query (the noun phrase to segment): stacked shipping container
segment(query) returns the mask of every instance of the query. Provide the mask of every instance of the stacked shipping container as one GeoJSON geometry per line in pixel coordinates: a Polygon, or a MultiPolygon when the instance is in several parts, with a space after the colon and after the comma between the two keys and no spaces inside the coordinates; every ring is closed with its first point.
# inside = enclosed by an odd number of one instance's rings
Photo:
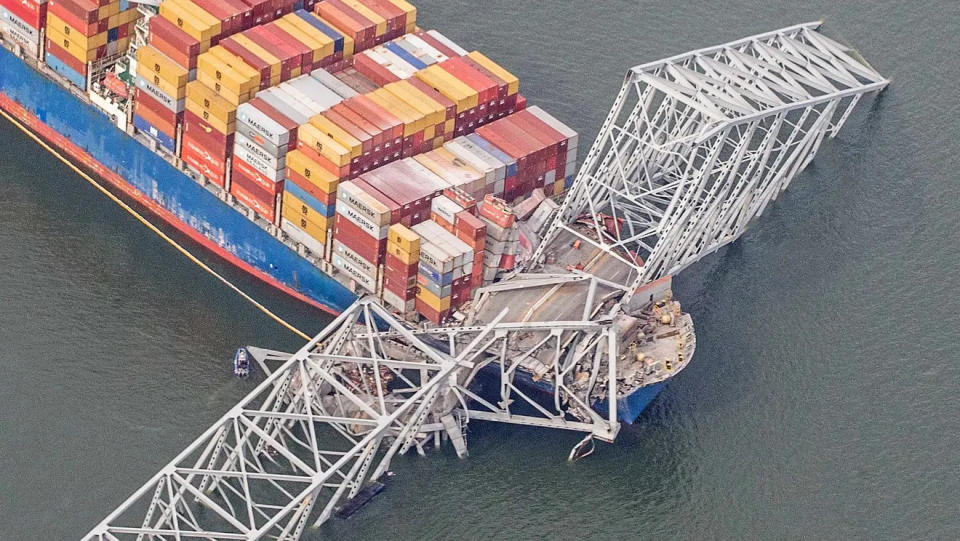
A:
{"type": "Polygon", "coordinates": [[[82,89],[87,88],[87,76],[89,63],[123,53],[128,47],[139,14],[128,0],[50,0],[47,5],[45,55],[47,65],[74,85],[82,89]]]}
{"type": "Polygon", "coordinates": [[[48,7],[47,0],[0,0],[0,33],[5,39],[10,40],[19,45],[26,55],[38,59],[44,47],[41,41],[41,32],[45,27],[48,7]]]}
{"type": "Polygon", "coordinates": [[[416,9],[402,0],[328,0],[295,4],[288,0],[165,0],[150,24],[150,44],[138,51],[135,124],[213,182],[227,188],[237,199],[355,282],[405,315],[421,314],[438,324],[472,296],[474,289],[492,281],[500,270],[513,268],[518,236],[508,202],[524,198],[537,189],[558,194],[574,167],[577,134],[536,107],[526,111],[515,76],[477,51],[469,53],[438,32],[416,29],[416,9]],[[179,124],[181,145],[175,148],[179,124]]]}

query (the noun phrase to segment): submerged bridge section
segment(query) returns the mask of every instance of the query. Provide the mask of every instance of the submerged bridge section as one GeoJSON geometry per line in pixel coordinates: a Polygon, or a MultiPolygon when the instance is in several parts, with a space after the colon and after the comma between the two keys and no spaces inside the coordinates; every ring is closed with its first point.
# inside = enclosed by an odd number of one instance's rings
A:
{"type": "Polygon", "coordinates": [[[631,278],[633,287],[678,271],[741,236],[751,219],[759,215],[812,159],[826,136],[835,136],[864,94],[883,89],[889,82],[852,49],[819,33],[820,22],[790,27],[630,68],[616,100],[574,183],[534,260],[539,262],[560,232],[567,232],[614,255],[634,271],[631,278]],[[578,222],[591,224],[593,234],[585,234],[572,226],[578,222]]]}
{"type": "Polygon", "coordinates": [[[412,329],[370,298],[359,300],[305,346],[293,354],[251,349],[252,355],[267,375],[262,383],[86,535],[85,540],[138,539],[299,539],[306,527],[322,525],[342,505],[362,499],[399,454],[450,441],[460,457],[467,453],[465,426],[472,419],[578,431],[590,438],[614,441],[625,409],[644,407],[634,399],[675,375],[691,360],[695,345],[692,322],[671,297],[669,276],[736,238],[812,159],[825,136],[835,135],[863,94],[884,88],[889,83],[852,50],[819,34],[819,22],[791,27],[632,68],[571,190],[525,271],[481,289],[458,327],[412,329]]]}

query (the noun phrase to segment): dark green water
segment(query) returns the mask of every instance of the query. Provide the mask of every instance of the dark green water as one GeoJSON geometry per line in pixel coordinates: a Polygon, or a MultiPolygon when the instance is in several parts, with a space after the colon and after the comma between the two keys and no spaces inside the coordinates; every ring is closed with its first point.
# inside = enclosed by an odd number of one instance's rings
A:
{"type": "MultiPolygon", "coordinates": [[[[460,462],[449,450],[428,458],[402,458],[393,465],[398,475],[383,495],[357,517],[309,534],[351,538],[960,538],[960,306],[960,203],[956,34],[960,17],[955,1],[774,3],[740,0],[718,3],[488,1],[466,4],[426,0],[419,2],[421,22],[502,62],[521,77],[523,93],[592,140],[628,66],[779,27],[823,18],[829,35],[852,43],[894,84],[878,99],[866,100],[837,139],[824,144],[816,160],[741,241],[682,273],[675,288],[699,328],[697,357],[633,427],[585,461],[568,465],[565,455],[579,437],[570,434],[476,423],[470,433],[471,457],[460,462]]],[[[0,539],[71,539],[83,534],[252,387],[229,376],[228,360],[235,346],[248,343],[290,349],[298,341],[186,260],[12,128],[3,123],[0,182],[0,539]]],[[[239,276],[239,284],[310,331],[320,328],[324,319],[239,276]]]]}

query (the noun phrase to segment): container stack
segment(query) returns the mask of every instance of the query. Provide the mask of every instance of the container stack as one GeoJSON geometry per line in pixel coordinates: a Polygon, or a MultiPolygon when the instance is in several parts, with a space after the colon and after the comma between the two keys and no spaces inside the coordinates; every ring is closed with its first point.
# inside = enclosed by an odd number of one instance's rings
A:
{"type": "Polygon", "coordinates": [[[52,0],[47,3],[46,28],[46,62],[49,67],[80,89],[86,89],[89,63],[123,53],[128,47],[136,21],[139,17],[137,10],[126,0],[112,2],[84,0],[52,0]]]}
{"type": "Polygon", "coordinates": [[[490,194],[502,197],[508,165],[467,138],[462,136],[444,144],[444,148],[457,158],[472,167],[484,176],[484,184],[483,193],[474,199],[490,194]]]}
{"type": "MultiPolygon", "coordinates": [[[[486,184],[486,179],[485,175],[444,148],[441,148],[415,156],[413,159],[446,181],[451,186],[458,188],[474,199],[482,198],[485,194],[486,184]]],[[[451,218],[450,227],[454,225],[451,218]]]]}
{"type": "Polygon", "coordinates": [[[314,6],[315,13],[350,36],[355,42],[356,52],[362,51],[383,43],[406,33],[412,32],[416,27],[416,8],[404,0],[324,0],[314,6]]]}
{"type": "MultiPolygon", "coordinates": [[[[257,103],[262,103],[286,118],[284,125],[291,134],[287,138],[287,145],[275,146],[266,141],[260,142],[242,133],[238,134],[235,141],[234,170],[242,170],[241,182],[255,180],[260,184],[259,188],[267,188],[267,192],[242,187],[235,183],[231,183],[231,192],[235,187],[246,192],[235,194],[245,203],[254,196],[259,203],[253,208],[269,207],[270,213],[259,212],[265,219],[277,223],[273,202],[284,190],[283,180],[286,176],[288,151],[296,150],[300,122],[309,123],[312,115],[320,115],[343,100],[341,96],[311,76],[304,75],[257,94],[257,103]]],[[[294,191],[292,202],[301,210],[297,218],[303,219],[302,207],[310,207],[312,224],[326,231],[327,224],[315,219],[332,217],[334,208],[325,201],[319,205],[309,199],[309,185],[304,188],[306,192],[298,191],[296,184],[291,184],[288,191],[294,191]]],[[[323,186],[329,188],[329,183],[325,182],[323,186]]]]}
{"type": "MultiPolygon", "coordinates": [[[[236,130],[232,162],[230,191],[242,202],[262,216],[265,220],[278,225],[277,198],[284,192],[285,182],[286,155],[290,150],[295,149],[298,124],[259,97],[238,106],[236,118],[236,130]]],[[[309,194],[301,195],[298,200],[290,199],[289,203],[297,209],[298,214],[311,218],[314,206],[308,206],[309,194]]]]}
{"type": "Polygon", "coordinates": [[[412,230],[400,224],[394,224],[389,227],[384,264],[383,300],[389,305],[405,316],[410,316],[416,312],[417,280],[421,240],[419,235],[412,230]]]}
{"type": "Polygon", "coordinates": [[[6,40],[10,40],[19,45],[24,53],[33,58],[39,58],[42,50],[41,35],[41,30],[45,28],[48,7],[47,0],[0,0],[0,32],[6,40]]]}
{"type": "Polygon", "coordinates": [[[222,187],[226,187],[226,180],[234,145],[234,136],[236,129],[236,112],[239,105],[248,101],[255,96],[260,84],[260,73],[218,44],[198,56],[196,80],[188,84],[186,94],[186,109],[180,157],[210,181],[222,187]]]}
{"type": "Polygon", "coordinates": [[[464,291],[469,291],[469,284],[473,270],[474,253],[473,248],[433,221],[423,221],[412,228],[421,238],[420,256],[417,279],[418,288],[415,306],[419,313],[435,324],[440,325],[450,314],[453,308],[463,303],[464,291]]]}
{"type": "Polygon", "coordinates": [[[509,202],[527,196],[535,189],[542,188],[548,196],[563,188],[565,179],[573,170],[576,157],[576,133],[540,109],[535,107],[535,111],[521,111],[478,128],[472,141],[477,142],[479,137],[516,161],[516,175],[508,175],[504,185],[503,198],[509,202]],[[569,152],[571,139],[574,143],[573,152],[569,152]]]}
{"type": "MultiPolygon", "coordinates": [[[[186,88],[191,74],[186,67],[182,66],[151,45],[147,45],[136,49],[136,85],[133,118],[133,125],[141,132],[149,135],[163,148],[172,153],[176,153],[176,143],[178,127],[182,120],[185,108],[186,88]]],[[[174,26],[173,31],[179,31],[174,26]]]]}
{"type": "Polygon", "coordinates": [[[491,283],[500,270],[513,270],[518,245],[519,235],[516,225],[515,215],[510,207],[501,199],[488,195],[478,206],[478,218],[484,223],[486,236],[484,246],[485,251],[484,255],[482,279],[484,285],[491,283]]]}
{"type": "Polygon", "coordinates": [[[374,294],[378,289],[380,265],[386,249],[389,226],[398,222],[401,210],[398,204],[368,184],[361,178],[350,181],[343,182],[338,186],[332,257],[333,265],[352,279],[357,285],[374,294]]]}
{"type": "Polygon", "coordinates": [[[483,277],[486,254],[486,224],[468,209],[455,214],[454,223],[454,235],[473,249],[473,258],[471,264],[471,271],[452,293],[452,307],[458,308],[473,298],[473,291],[484,284],[483,277]]]}

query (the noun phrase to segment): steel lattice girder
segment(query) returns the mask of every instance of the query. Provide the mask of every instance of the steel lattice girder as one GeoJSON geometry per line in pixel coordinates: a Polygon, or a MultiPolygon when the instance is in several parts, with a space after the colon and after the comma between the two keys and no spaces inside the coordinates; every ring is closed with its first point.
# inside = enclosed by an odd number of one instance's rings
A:
{"type": "Polygon", "coordinates": [[[863,94],[883,89],[889,82],[852,51],[819,33],[820,22],[794,26],[632,68],[563,205],[533,260],[537,262],[558,231],[585,217],[593,223],[594,237],[579,236],[608,251],[636,270],[635,286],[677,271],[739,237],[750,219],[761,214],[768,203],[787,187],[792,178],[811,161],[825,135],[835,136],[863,94]]]}
{"type": "Polygon", "coordinates": [[[393,456],[419,444],[424,422],[434,403],[444,392],[453,388],[451,376],[457,370],[469,370],[484,351],[478,348],[500,319],[491,322],[453,357],[426,345],[372,299],[359,300],[314,338],[92,530],[84,539],[112,540],[129,538],[280,539],[298,539],[318,504],[323,508],[314,524],[326,521],[341,498],[354,496],[368,479],[375,479],[385,473],[393,456]],[[418,362],[392,359],[373,321],[377,321],[401,337],[402,347],[412,351],[418,362]],[[400,388],[389,389],[383,378],[397,379],[400,388]]]}

